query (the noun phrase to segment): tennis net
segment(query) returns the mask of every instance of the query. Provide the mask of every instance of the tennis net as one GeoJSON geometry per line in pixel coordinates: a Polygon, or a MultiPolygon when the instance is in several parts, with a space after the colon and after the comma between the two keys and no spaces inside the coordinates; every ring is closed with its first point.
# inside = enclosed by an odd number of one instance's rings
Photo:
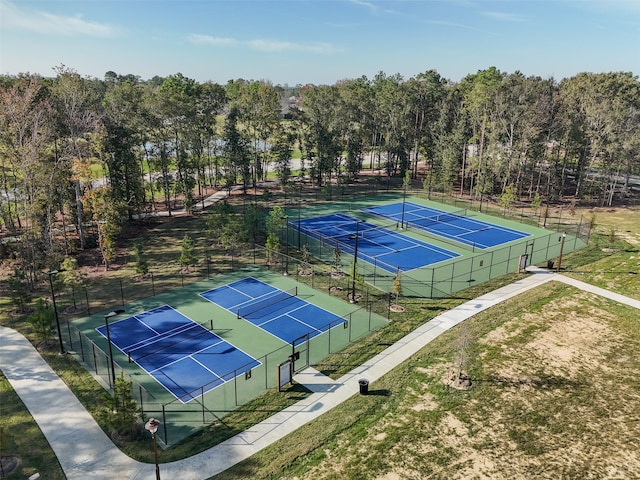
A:
{"type": "Polygon", "coordinates": [[[445,213],[416,220],[406,222],[405,227],[424,237],[460,247],[474,252],[477,247],[476,242],[463,237],[447,235],[446,229],[429,228],[430,225],[451,223],[455,220],[461,218],[466,210],[464,209],[455,212],[445,213]]]}
{"type": "Polygon", "coordinates": [[[299,301],[297,287],[286,291],[278,290],[276,292],[265,297],[260,297],[237,309],[237,319],[243,318],[247,320],[253,320],[266,317],[299,301]]]}
{"type": "Polygon", "coordinates": [[[163,335],[156,337],[151,341],[140,345],[127,351],[129,363],[133,360],[139,362],[145,358],[163,353],[172,354],[176,353],[176,348],[182,348],[204,334],[208,334],[208,331],[201,325],[194,322],[190,325],[188,325],[181,329],[176,329],[168,335],[163,335]]]}
{"type": "Polygon", "coordinates": [[[377,225],[370,223],[366,222],[362,223],[359,229],[359,234],[361,238],[369,238],[374,237],[380,234],[385,235],[389,235],[393,231],[397,231],[399,227],[399,221],[393,221],[387,224],[381,225],[377,225]]]}
{"type": "Polygon", "coordinates": [[[461,218],[465,216],[466,212],[466,208],[452,212],[448,212],[435,215],[431,216],[427,216],[409,221],[405,223],[410,225],[414,225],[418,228],[423,227],[427,227],[434,224],[443,223],[450,223],[461,218]]]}
{"type": "Polygon", "coordinates": [[[345,251],[352,254],[351,247],[349,244],[356,240],[356,232],[359,239],[375,238],[380,236],[393,235],[392,231],[397,231],[399,227],[399,222],[395,221],[381,225],[374,224],[364,221],[350,222],[348,228],[342,227],[345,233],[331,239],[342,249],[343,245],[346,245],[345,251]]]}

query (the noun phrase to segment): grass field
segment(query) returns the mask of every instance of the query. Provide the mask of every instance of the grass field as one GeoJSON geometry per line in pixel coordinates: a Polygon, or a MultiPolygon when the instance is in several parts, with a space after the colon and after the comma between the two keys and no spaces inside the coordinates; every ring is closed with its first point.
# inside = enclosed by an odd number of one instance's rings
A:
{"type": "MultiPolygon", "coordinates": [[[[20,399],[13,390],[5,377],[0,373],[0,456],[20,455],[20,465],[8,478],[27,478],[37,472],[47,472],[47,479],[58,480],[66,478],[57,460],[53,451],[37,425],[20,399]]],[[[5,466],[5,460],[1,463],[5,466]]],[[[1,473],[0,478],[4,478],[1,473]]]]}
{"type": "MultiPolygon", "coordinates": [[[[629,478],[640,469],[637,452],[639,383],[632,375],[639,368],[640,351],[637,313],[559,284],[520,296],[463,324],[473,338],[467,370],[474,383],[466,392],[446,387],[443,378],[449,373],[463,327],[452,330],[370,388],[390,393],[386,396],[356,397],[272,446],[215,478],[509,478],[629,478]]],[[[563,273],[638,298],[638,240],[640,236],[640,215],[639,211],[603,211],[588,248],[569,255],[563,260],[563,273]]],[[[318,365],[325,373],[338,376],[386,347],[382,344],[391,342],[442,311],[513,279],[512,275],[440,302],[410,299],[406,313],[395,316],[391,326],[318,365]]],[[[49,472],[48,478],[65,478],[45,440],[2,376],[0,405],[4,438],[1,454],[17,450],[22,457],[21,473],[24,477],[37,470],[49,472]],[[24,445],[41,445],[33,457],[26,457],[24,445]]],[[[187,457],[210,446],[300,398],[307,393],[295,389],[284,395],[268,394],[231,417],[228,430],[207,429],[177,446],[161,453],[161,462],[187,457]]],[[[200,217],[179,220],[170,228],[164,224],[157,225],[145,236],[157,259],[168,269],[176,268],[180,241],[185,232],[201,232],[200,217]]],[[[77,363],[53,353],[44,355],[91,411],[105,391],[77,363]]],[[[122,448],[132,457],[151,462],[151,451],[143,440],[122,448]]],[[[116,278],[127,275],[132,266],[125,262],[108,275],[116,278]]],[[[221,256],[215,266],[226,269],[229,259],[221,256]]],[[[117,297],[117,286],[112,288],[105,298],[117,297]]],[[[1,322],[17,325],[18,319],[1,322]]]]}
{"type": "Polygon", "coordinates": [[[596,223],[590,247],[578,255],[569,256],[569,262],[564,273],[577,279],[635,298],[640,299],[640,226],[640,209],[619,208],[601,210],[595,213],[596,223]]]}

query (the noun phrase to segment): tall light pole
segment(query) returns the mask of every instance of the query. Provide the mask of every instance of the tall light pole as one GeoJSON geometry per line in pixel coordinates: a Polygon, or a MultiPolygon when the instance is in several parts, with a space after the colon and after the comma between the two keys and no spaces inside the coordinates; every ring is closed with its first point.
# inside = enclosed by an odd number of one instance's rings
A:
{"type": "Polygon", "coordinates": [[[356,284],[357,268],[358,246],[358,240],[359,224],[363,222],[360,219],[356,224],[355,236],[354,257],[353,267],[352,284],[350,303],[356,303],[355,295],[356,291],[355,289],[356,284]]]}
{"type": "Polygon", "coordinates": [[[566,232],[565,230],[562,234],[561,244],[559,256],[558,260],[557,269],[556,271],[559,272],[561,265],[562,260],[563,252],[566,236],[566,232]]]}
{"type": "Polygon", "coordinates": [[[115,374],[112,346],[110,334],[109,323],[109,319],[126,311],[122,309],[118,309],[108,313],[104,316],[105,322],[105,327],[108,345],[110,362],[112,383],[112,387],[115,392],[115,383],[116,379],[115,374]]]}
{"type": "Polygon", "coordinates": [[[153,440],[154,451],[155,467],[156,480],[160,480],[160,474],[158,460],[158,454],[156,437],[156,433],[160,424],[158,420],[154,418],[150,418],[145,425],[145,429],[150,432],[153,440]]]}
{"type": "Polygon", "coordinates": [[[298,204],[298,209],[297,230],[297,234],[298,238],[297,239],[297,243],[298,251],[302,250],[301,249],[301,234],[300,230],[301,222],[301,205],[302,201],[299,197],[298,204]]]}
{"type": "Polygon", "coordinates": [[[57,274],[63,270],[55,270],[48,272],[49,280],[51,291],[52,301],[55,317],[60,348],[60,355],[64,355],[66,352],[64,349],[63,341],[61,333],[61,329],[59,319],[59,317],[56,304],[55,295],[53,284],[52,277],[57,274]]]}

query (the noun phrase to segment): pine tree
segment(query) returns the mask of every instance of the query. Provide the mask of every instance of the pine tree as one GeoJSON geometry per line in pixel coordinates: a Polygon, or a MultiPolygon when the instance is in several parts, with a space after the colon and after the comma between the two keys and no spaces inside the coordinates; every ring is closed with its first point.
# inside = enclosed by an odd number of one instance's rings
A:
{"type": "Polygon", "coordinates": [[[53,322],[55,318],[55,314],[52,308],[47,305],[44,299],[41,298],[36,301],[35,311],[28,316],[27,320],[33,327],[46,345],[48,345],[53,331],[53,322]]]}
{"type": "Polygon", "coordinates": [[[392,292],[395,294],[396,298],[395,302],[398,303],[398,299],[399,297],[402,293],[401,272],[399,266],[397,270],[397,271],[392,288],[392,292]]]}
{"type": "Polygon", "coordinates": [[[180,265],[188,272],[190,267],[195,261],[195,243],[193,239],[187,234],[183,238],[181,255],[179,259],[180,265]]]}
{"type": "Polygon", "coordinates": [[[134,438],[137,430],[138,422],[141,416],[141,410],[133,398],[131,390],[133,382],[126,379],[123,372],[116,378],[112,396],[105,395],[105,404],[100,410],[98,414],[99,417],[113,433],[134,438]]]}
{"type": "Polygon", "coordinates": [[[136,272],[143,275],[147,274],[149,270],[148,263],[144,255],[144,244],[140,241],[136,241],[134,244],[134,248],[135,268],[136,272]]]}

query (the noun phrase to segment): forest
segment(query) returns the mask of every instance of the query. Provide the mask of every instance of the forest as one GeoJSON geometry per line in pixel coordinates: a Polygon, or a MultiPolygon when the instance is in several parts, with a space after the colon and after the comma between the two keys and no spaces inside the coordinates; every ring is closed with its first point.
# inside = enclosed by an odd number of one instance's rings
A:
{"type": "Polygon", "coordinates": [[[267,81],[231,80],[225,85],[191,79],[179,74],[145,80],[136,75],[107,72],[103,79],[86,77],[62,64],[55,68],[55,78],[29,74],[0,77],[0,238],[0,257],[17,259],[25,272],[37,272],[58,258],[88,247],[87,225],[97,226],[97,239],[106,263],[113,254],[122,223],[141,213],[182,208],[190,211],[205,192],[240,185],[246,191],[272,173],[284,187],[302,179],[318,187],[329,184],[348,185],[359,182],[364,169],[377,172],[374,180],[382,182],[408,175],[426,188],[478,198],[511,193],[520,201],[555,203],[567,199],[599,206],[628,203],[640,194],[640,81],[630,72],[582,73],[560,81],[487,68],[453,83],[431,69],[408,79],[380,72],[373,78],[344,79],[333,85],[278,86],[267,81]],[[300,159],[294,170],[291,159],[300,159]]]}

